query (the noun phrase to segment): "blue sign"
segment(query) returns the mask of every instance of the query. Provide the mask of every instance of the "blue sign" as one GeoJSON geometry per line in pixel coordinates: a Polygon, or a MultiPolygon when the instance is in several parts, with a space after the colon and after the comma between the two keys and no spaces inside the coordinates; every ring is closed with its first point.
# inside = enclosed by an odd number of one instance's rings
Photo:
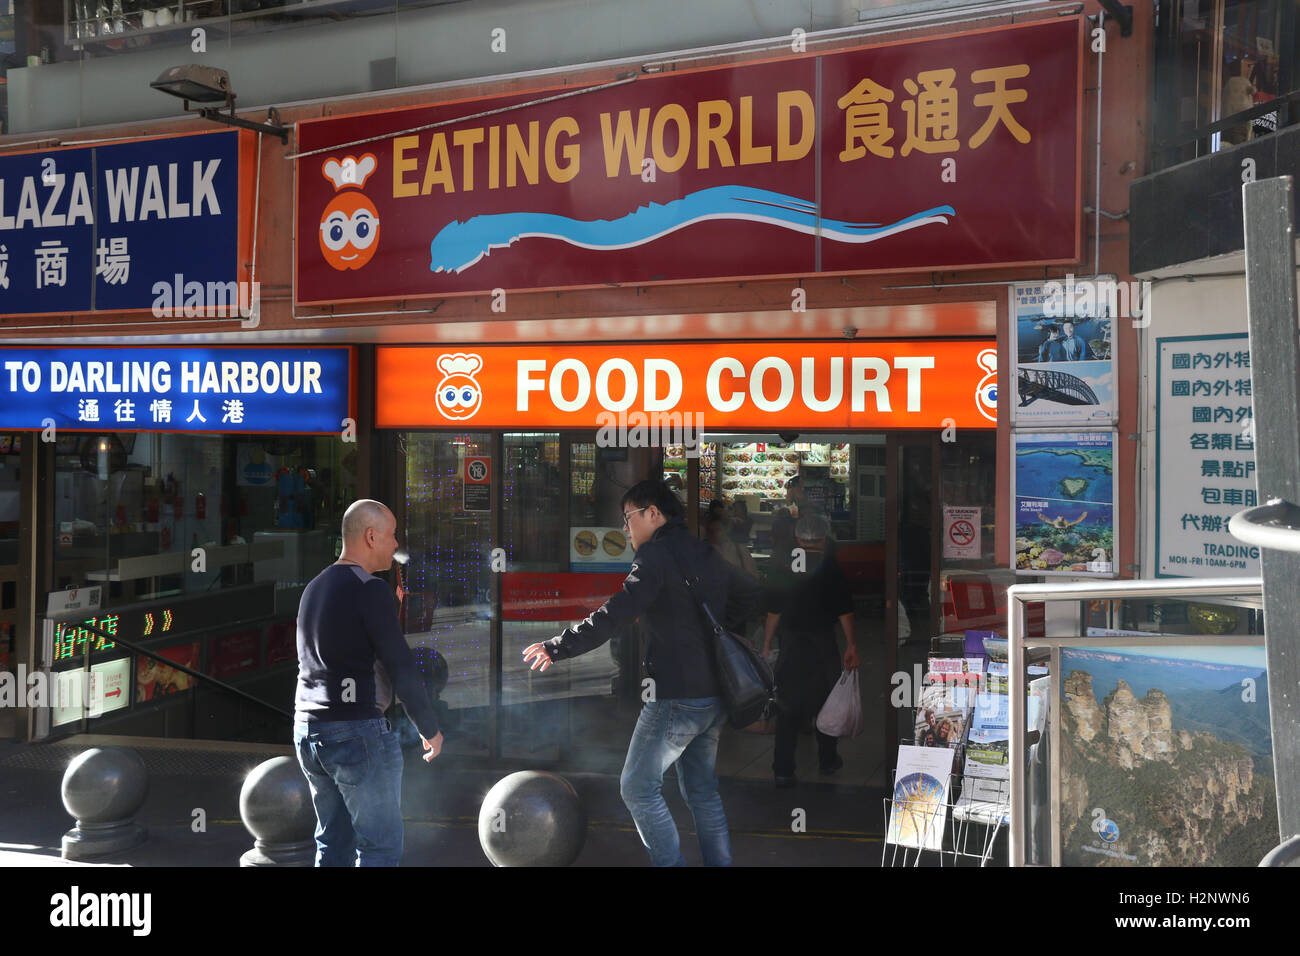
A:
{"type": "Polygon", "coordinates": [[[124,432],[340,433],[351,414],[350,347],[294,348],[127,348],[50,348],[0,349],[0,430],[44,430],[52,421],[56,430],[124,432]]]}
{"type": "Polygon", "coordinates": [[[201,288],[236,282],[238,265],[239,133],[231,131],[74,149],[53,150],[0,158],[0,314],[83,312],[95,310],[149,310],[174,308],[172,289],[198,282],[201,288]]]}

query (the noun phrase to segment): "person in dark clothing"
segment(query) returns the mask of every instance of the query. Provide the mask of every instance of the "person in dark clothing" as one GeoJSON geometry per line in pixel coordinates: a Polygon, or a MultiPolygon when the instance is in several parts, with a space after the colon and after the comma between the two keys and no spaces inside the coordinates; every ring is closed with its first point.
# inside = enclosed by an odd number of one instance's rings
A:
{"type": "Polygon", "coordinates": [[[1040,345],[1038,352],[1038,363],[1058,362],[1063,360],[1060,341],[1060,328],[1054,324],[1045,326],[1043,330],[1048,336],[1040,345]]]}
{"type": "MultiPolygon", "coordinates": [[[[775,674],[782,707],[778,712],[773,767],[777,787],[795,786],[795,753],[799,731],[806,722],[815,720],[838,677],[841,664],[834,628],[837,619],[843,628],[848,646],[841,662],[845,671],[858,668],[851,589],[841,566],[825,548],[829,525],[823,515],[811,514],[798,519],[796,533],[805,562],[774,569],[765,598],[767,615],[764,655],[770,654],[773,638],[780,633],[780,651],[775,674]]],[[[837,753],[837,739],[817,731],[820,772],[832,774],[844,764],[837,753]]]]}
{"type": "Polygon", "coordinates": [[[296,755],[309,784],[316,816],[316,866],[397,866],[403,849],[403,826],[400,802],[403,761],[398,737],[382,714],[392,702],[388,678],[421,734],[426,763],[438,755],[443,743],[438,721],[398,621],[393,592],[375,573],[389,569],[397,546],[395,516],[380,502],[360,499],[346,510],[342,524],[344,545],[341,557],[309,582],[300,601],[297,624],[298,676],[293,733],[296,755]]]}
{"type": "Polygon", "coordinates": [[[795,534],[795,520],[789,509],[783,507],[774,510],[771,528],[771,546],[770,567],[777,569],[790,567],[791,554],[796,545],[795,534]]]}
{"type": "Polygon", "coordinates": [[[1067,361],[1093,360],[1095,357],[1088,343],[1081,337],[1075,336],[1075,323],[1069,319],[1065,319],[1061,324],[1062,337],[1058,343],[1062,360],[1067,361]]]}
{"type": "Polygon", "coordinates": [[[726,717],[712,655],[712,637],[696,600],[684,583],[684,575],[690,575],[702,600],[731,628],[757,604],[759,587],[686,528],[680,503],[663,481],[646,480],[630,488],[622,499],[624,523],[637,556],[621,590],[588,617],[547,642],[530,645],[522,653],[533,669],[546,670],[552,663],[591,651],[639,618],[648,634],[644,660],[650,691],[634,730],[620,782],[621,793],[654,866],[684,865],[679,835],[662,793],[663,772],[675,762],[681,792],[693,815],[704,865],[731,865],[729,833],[714,771],[719,737],[726,717]]]}

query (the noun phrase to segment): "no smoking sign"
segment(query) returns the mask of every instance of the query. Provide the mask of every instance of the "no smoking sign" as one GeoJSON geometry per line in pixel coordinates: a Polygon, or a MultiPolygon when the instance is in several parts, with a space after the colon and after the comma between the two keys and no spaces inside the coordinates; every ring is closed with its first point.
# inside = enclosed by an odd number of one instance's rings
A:
{"type": "Polygon", "coordinates": [[[945,533],[943,541],[944,557],[958,559],[979,558],[981,554],[981,508],[963,507],[944,507],[944,523],[945,533]]]}
{"type": "Polygon", "coordinates": [[[491,459],[487,457],[469,457],[465,459],[464,476],[464,510],[475,512],[491,512],[491,459]]]}

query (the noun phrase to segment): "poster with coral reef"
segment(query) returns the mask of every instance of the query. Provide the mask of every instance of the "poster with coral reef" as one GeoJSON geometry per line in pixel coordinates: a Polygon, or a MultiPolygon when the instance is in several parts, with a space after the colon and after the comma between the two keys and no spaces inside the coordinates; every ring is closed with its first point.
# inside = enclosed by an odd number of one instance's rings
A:
{"type": "Polygon", "coordinates": [[[1264,647],[1143,645],[1119,647],[1062,647],[1060,653],[1060,807],[1062,864],[1081,866],[1254,866],[1279,841],[1264,647]]]}
{"type": "Polygon", "coordinates": [[[1114,431],[1055,433],[1017,433],[1013,438],[1015,453],[1015,548],[1014,569],[1021,574],[1044,575],[1063,574],[1115,577],[1114,535],[1116,516],[1114,489],[1115,435],[1114,431]]]}

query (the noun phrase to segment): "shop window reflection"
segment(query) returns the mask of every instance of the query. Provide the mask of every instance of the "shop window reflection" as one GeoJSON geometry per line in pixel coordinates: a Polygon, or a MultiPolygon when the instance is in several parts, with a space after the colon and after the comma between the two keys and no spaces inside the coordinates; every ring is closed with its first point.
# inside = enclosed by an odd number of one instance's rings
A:
{"type": "Polygon", "coordinates": [[[56,582],[60,587],[102,583],[111,603],[126,603],[179,594],[193,594],[272,581],[278,590],[297,592],[338,554],[341,513],[355,496],[355,450],[341,452],[336,440],[295,436],[220,436],[147,433],[61,434],[55,447],[56,582]],[[202,548],[203,560],[195,560],[195,548],[202,548]]]}
{"type": "MultiPolygon", "coordinates": [[[[14,672],[16,664],[17,585],[21,504],[21,454],[24,434],[0,434],[0,672],[14,672]]],[[[7,707],[8,714],[0,710],[0,739],[14,735],[14,710],[7,707]]]]}
{"type": "Polygon", "coordinates": [[[491,701],[491,645],[492,545],[490,512],[465,510],[463,475],[467,456],[491,456],[491,435],[480,433],[446,435],[412,433],[406,436],[406,491],[404,531],[398,534],[410,554],[405,622],[408,642],[419,655],[434,649],[446,661],[449,679],[439,698],[452,712],[457,735],[447,745],[457,751],[481,752],[488,747],[486,714],[491,701]]]}
{"type": "Polygon", "coordinates": [[[1181,0],[1164,6],[1176,26],[1158,56],[1155,118],[1159,131],[1158,139],[1171,141],[1172,148],[1156,161],[1158,166],[1168,166],[1270,134],[1278,128],[1281,110],[1273,110],[1230,126],[1218,132],[1201,134],[1204,128],[1287,94],[1294,87],[1293,68],[1295,49],[1293,5],[1277,0],[1181,0]]]}

